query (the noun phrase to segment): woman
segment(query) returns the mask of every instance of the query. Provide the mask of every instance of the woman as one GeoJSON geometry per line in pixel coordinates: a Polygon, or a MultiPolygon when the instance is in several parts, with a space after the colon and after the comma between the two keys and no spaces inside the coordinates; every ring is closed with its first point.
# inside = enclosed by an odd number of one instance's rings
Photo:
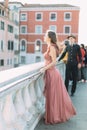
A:
{"type": "Polygon", "coordinates": [[[45,108],[46,106],[45,110],[46,108],[45,115],[45,123],[48,124],[53,124],[67,121],[71,117],[74,115],[76,115],[76,113],[75,109],[67,92],[66,88],[64,84],[64,82],[59,72],[56,68],[55,66],[56,62],[56,59],[58,55],[59,50],[58,49],[57,42],[56,44],[57,40],[56,36],[55,32],[54,32],[50,30],[49,29],[46,33],[44,38],[44,42],[46,42],[48,47],[47,46],[47,50],[44,54],[45,61],[45,65],[46,65],[44,69],[40,70],[43,71],[45,71],[45,77],[44,75],[45,82],[44,95],[46,99],[46,103],[45,108]]]}

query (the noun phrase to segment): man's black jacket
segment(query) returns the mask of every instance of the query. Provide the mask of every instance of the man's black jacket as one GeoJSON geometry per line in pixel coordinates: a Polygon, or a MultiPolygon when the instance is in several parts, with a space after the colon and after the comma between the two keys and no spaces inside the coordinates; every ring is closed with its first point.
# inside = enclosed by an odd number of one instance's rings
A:
{"type": "Polygon", "coordinates": [[[68,45],[67,45],[65,49],[58,59],[59,62],[62,58],[64,58],[65,55],[68,51],[68,55],[67,64],[69,63],[73,64],[77,64],[82,62],[82,54],[81,56],[80,46],[79,45],[75,43],[75,44],[72,45],[74,46],[68,45]]]}

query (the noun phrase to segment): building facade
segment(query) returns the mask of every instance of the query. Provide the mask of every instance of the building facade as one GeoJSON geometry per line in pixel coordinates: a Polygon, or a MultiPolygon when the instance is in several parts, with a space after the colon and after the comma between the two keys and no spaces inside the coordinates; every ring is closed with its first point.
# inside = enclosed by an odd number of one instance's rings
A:
{"type": "Polygon", "coordinates": [[[24,7],[20,8],[20,37],[19,35],[20,43],[20,63],[23,64],[28,64],[38,62],[43,60],[43,53],[45,52],[47,45],[43,41],[44,36],[47,29],[51,29],[51,30],[55,31],[58,36],[58,40],[61,41],[65,40],[67,36],[68,35],[72,33],[72,34],[76,35],[78,42],[78,36],[79,18],[79,11],[80,11],[79,7],[74,6],[65,4],[58,4],[51,5],[46,4],[48,5],[35,4],[31,5],[25,4],[24,7]]]}
{"type": "Polygon", "coordinates": [[[10,10],[10,17],[11,21],[13,21],[15,25],[14,28],[14,67],[18,67],[19,65],[19,53],[20,55],[19,50],[19,8],[23,6],[24,5],[20,2],[10,2],[8,3],[8,7],[10,10]]]}
{"type": "Polygon", "coordinates": [[[4,3],[0,3],[0,70],[4,70],[6,69],[13,68],[14,66],[14,50],[13,52],[14,48],[14,42],[13,27],[14,26],[13,21],[12,23],[9,19],[9,15],[10,11],[4,3]]]}
{"type": "MultiPolygon", "coordinates": [[[[12,4],[13,3],[8,3],[8,0],[4,1],[6,2],[0,2],[0,71],[3,70],[9,69],[15,67],[19,66],[19,10],[18,12],[19,5],[18,8],[16,6],[19,3],[15,3],[15,5],[16,8],[11,8],[14,7],[14,3],[12,4]]],[[[22,6],[21,3],[20,5],[22,6]]]]}

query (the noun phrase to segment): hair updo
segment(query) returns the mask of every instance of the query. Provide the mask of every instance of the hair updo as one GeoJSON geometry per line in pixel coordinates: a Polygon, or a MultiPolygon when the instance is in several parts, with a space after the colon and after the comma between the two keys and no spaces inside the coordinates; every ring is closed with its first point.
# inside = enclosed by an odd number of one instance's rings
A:
{"type": "Polygon", "coordinates": [[[54,31],[48,30],[47,33],[48,33],[48,37],[51,39],[51,43],[56,44],[57,40],[56,33],[54,31]]]}

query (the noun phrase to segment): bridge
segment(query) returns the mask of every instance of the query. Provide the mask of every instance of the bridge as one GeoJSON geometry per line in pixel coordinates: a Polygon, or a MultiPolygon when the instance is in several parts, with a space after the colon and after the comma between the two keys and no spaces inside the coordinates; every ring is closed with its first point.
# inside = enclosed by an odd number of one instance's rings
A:
{"type": "MultiPolygon", "coordinates": [[[[46,130],[44,129],[50,130],[54,130],[52,129],[59,130],[57,129],[66,130],[87,130],[87,111],[86,113],[87,105],[87,100],[86,102],[87,96],[87,83],[78,83],[76,95],[73,97],[71,97],[73,102],[75,106],[77,111],[77,115],[65,123],[58,124],[54,125],[45,125],[44,122],[43,117],[45,110],[45,99],[43,95],[44,83],[43,79],[44,73],[41,73],[40,70],[44,65],[43,61],[39,63],[37,63],[23,66],[7,70],[3,71],[0,72],[0,130],[46,130]]],[[[64,80],[65,78],[65,66],[63,62],[61,62],[56,65],[56,66],[59,70],[63,78],[64,80]]]]}

